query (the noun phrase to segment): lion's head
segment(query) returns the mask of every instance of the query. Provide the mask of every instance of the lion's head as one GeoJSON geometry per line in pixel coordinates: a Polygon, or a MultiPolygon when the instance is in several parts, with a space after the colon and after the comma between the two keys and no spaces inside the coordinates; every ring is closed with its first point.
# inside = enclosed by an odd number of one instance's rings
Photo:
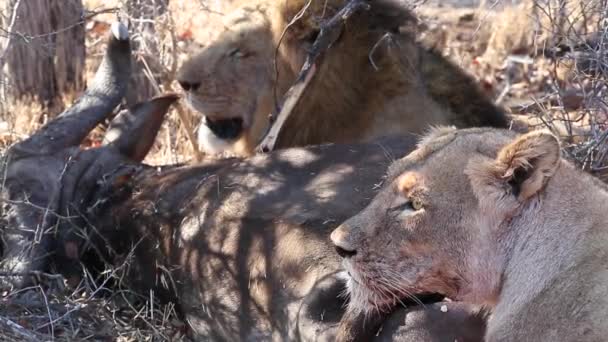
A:
{"type": "MultiPolygon", "coordinates": [[[[204,151],[214,153],[225,151],[247,154],[252,151],[268,124],[268,116],[278,104],[289,87],[295,80],[320,29],[321,22],[332,16],[345,4],[346,0],[247,0],[237,4],[237,9],[225,17],[220,33],[199,52],[187,60],[179,70],[178,81],[187,94],[186,99],[193,109],[204,116],[199,131],[199,144],[204,151]]],[[[300,112],[325,114],[346,113],[361,109],[362,105],[353,102],[352,98],[365,98],[368,93],[379,87],[372,85],[372,81],[394,89],[403,85],[377,79],[379,74],[399,75],[383,57],[387,49],[381,44],[370,54],[386,32],[396,32],[401,24],[413,18],[408,10],[397,7],[391,0],[376,1],[370,10],[352,17],[344,29],[339,39],[325,55],[323,64],[305,96],[306,109],[300,108],[300,112]],[[383,68],[382,73],[374,72],[375,68],[383,68]]],[[[353,115],[337,119],[345,122],[328,122],[328,127],[305,115],[299,119],[314,123],[305,128],[300,122],[292,124],[302,128],[292,138],[302,143],[322,142],[328,136],[337,134],[333,124],[343,124],[343,141],[355,135],[348,127],[351,121],[358,125],[365,125],[366,116],[355,120],[353,115]]],[[[391,91],[385,91],[383,97],[390,97],[391,91]]]]}
{"type": "MultiPolygon", "coordinates": [[[[332,231],[331,238],[350,276],[348,285],[351,296],[351,309],[356,311],[389,310],[403,298],[413,294],[431,292],[483,304],[494,304],[501,287],[510,249],[514,245],[511,234],[517,226],[539,225],[530,221],[537,217],[543,200],[547,201],[545,188],[555,195],[555,174],[559,169],[570,168],[560,164],[560,144],[551,133],[535,132],[518,137],[511,131],[479,128],[464,130],[442,128],[435,130],[421,141],[418,148],[408,156],[391,166],[384,188],[364,210],[332,231]]],[[[563,210],[565,205],[554,205],[554,209],[563,210]]]]}
{"type": "Polygon", "coordinates": [[[178,79],[181,86],[186,92],[187,100],[191,107],[204,115],[199,130],[199,143],[204,152],[215,153],[230,150],[229,146],[259,134],[265,124],[259,117],[270,113],[273,87],[273,72],[272,53],[274,46],[267,5],[243,7],[227,16],[223,22],[222,31],[214,41],[181,67],[178,79]]]}

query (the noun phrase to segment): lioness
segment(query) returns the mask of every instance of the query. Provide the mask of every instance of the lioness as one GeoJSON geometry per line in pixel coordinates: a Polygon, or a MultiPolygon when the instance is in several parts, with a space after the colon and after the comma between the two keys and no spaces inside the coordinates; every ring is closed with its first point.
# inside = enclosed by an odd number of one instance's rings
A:
{"type": "Polygon", "coordinates": [[[366,312],[389,309],[407,294],[428,291],[438,292],[457,300],[486,305],[492,312],[487,328],[486,341],[605,341],[608,336],[608,236],[608,190],[605,185],[560,158],[560,144],[554,136],[545,132],[534,132],[519,136],[507,131],[491,129],[459,130],[441,127],[426,136],[414,152],[391,166],[389,173],[390,181],[366,208],[333,231],[331,237],[350,277],[348,284],[351,300],[349,307],[350,312],[366,312]]]}
{"type": "MultiPolygon", "coordinates": [[[[437,53],[423,48],[410,34],[400,33],[400,27],[411,25],[416,20],[411,12],[394,0],[370,1],[371,8],[349,18],[337,42],[325,53],[316,75],[283,128],[277,142],[278,148],[333,142],[358,142],[396,133],[422,133],[429,125],[450,124],[460,127],[481,126],[506,127],[507,120],[503,112],[484,95],[472,77],[437,53]]],[[[223,152],[247,155],[252,152],[268,124],[268,116],[294,81],[320,29],[320,22],[333,16],[344,4],[344,0],[249,0],[240,2],[240,7],[225,18],[222,32],[200,52],[181,65],[177,79],[185,91],[188,103],[204,116],[198,131],[199,146],[203,151],[213,154],[223,152]]]]}

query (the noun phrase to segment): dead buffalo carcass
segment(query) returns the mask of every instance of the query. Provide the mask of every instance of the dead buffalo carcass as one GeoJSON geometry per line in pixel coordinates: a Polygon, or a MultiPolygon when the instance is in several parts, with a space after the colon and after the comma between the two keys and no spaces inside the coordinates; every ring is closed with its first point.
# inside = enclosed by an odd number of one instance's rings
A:
{"type": "Polygon", "coordinates": [[[170,95],[153,99],[122,112],[111,122],[102,147],[79,149],[80,141],[98,124],[108,117],[121,100],[130,71],[130,50],[127,30],[121,24],[114,24],[109,40],[106,55],[88,91],[70,108],[27,139],[12,146],[6,154],[4,166],[3,211],[8,223],[2,230],[2,287],[21,287],[27,285],[33,272],[55,267],[70,279],[78,279],[91,253],[107,264],[127,265],[123,280],[143,293],[153,292],[165,301],[174,301],[196,340],[333,340],[339,331],[343,339],[419,341],[424,340],[479,340],[483,335],[484,321],[473,308],[454,303],[435,303],[423,307],[405,307],[392,314],[379,335],[373,318],[361,319],[358,331],[342,331],[337,328],[345,308],[344,285],[339,257],[330,243],[329,234],[335,226],[363,208],[377,191],[388,163],[415,147],[413,137],[397,137],[360,145],[331,145],[284,150],[247,159],[229,159],[210,161],[194,166],[151,167],[141,163],[151,146],[167,110],[178,97],[170,95]],[[438,308],[443,305],[448,307],[447,314],[438,308]]]}

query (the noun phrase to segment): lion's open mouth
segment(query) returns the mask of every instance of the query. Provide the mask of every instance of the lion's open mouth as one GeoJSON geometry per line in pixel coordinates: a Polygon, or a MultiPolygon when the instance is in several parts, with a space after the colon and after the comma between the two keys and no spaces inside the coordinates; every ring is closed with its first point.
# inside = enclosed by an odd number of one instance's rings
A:
{"type": "Polygon", "coordinates": [[[213,120],[208,117],[204,117],[204,124],[208,126],[211,131],[218,137],[225,140],[233,140],[239,137],[243,130],[243,119],[241,118],[221,119],[213,120]]]}

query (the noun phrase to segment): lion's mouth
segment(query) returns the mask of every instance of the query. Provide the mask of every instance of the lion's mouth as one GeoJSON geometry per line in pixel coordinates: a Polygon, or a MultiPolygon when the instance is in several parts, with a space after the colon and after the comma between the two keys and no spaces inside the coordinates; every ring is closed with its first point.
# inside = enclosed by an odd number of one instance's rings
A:
{"type": "Polygon", "coordinates": [[[354,304],[360,308],[374,308],[377,310],[389,311],[398,306],[408,306],[429,304],[439,302],[446,300],[447,296],[443,294],[429,291],[410,291],[400,288],[400,286],[380,276],[370,277],[358,270],[350,262],[343,262],[349,285],[350,296],[359,302],[354,304]]]}
{"type": "Polygon", "coordinates": [[[213,120],[206,116],[205,116],[203,120],[205,125],[218,137],[225,140],[233,140],[239,137],[243,130],[243,119],[239,118],[221,119],[213,120]]]}

